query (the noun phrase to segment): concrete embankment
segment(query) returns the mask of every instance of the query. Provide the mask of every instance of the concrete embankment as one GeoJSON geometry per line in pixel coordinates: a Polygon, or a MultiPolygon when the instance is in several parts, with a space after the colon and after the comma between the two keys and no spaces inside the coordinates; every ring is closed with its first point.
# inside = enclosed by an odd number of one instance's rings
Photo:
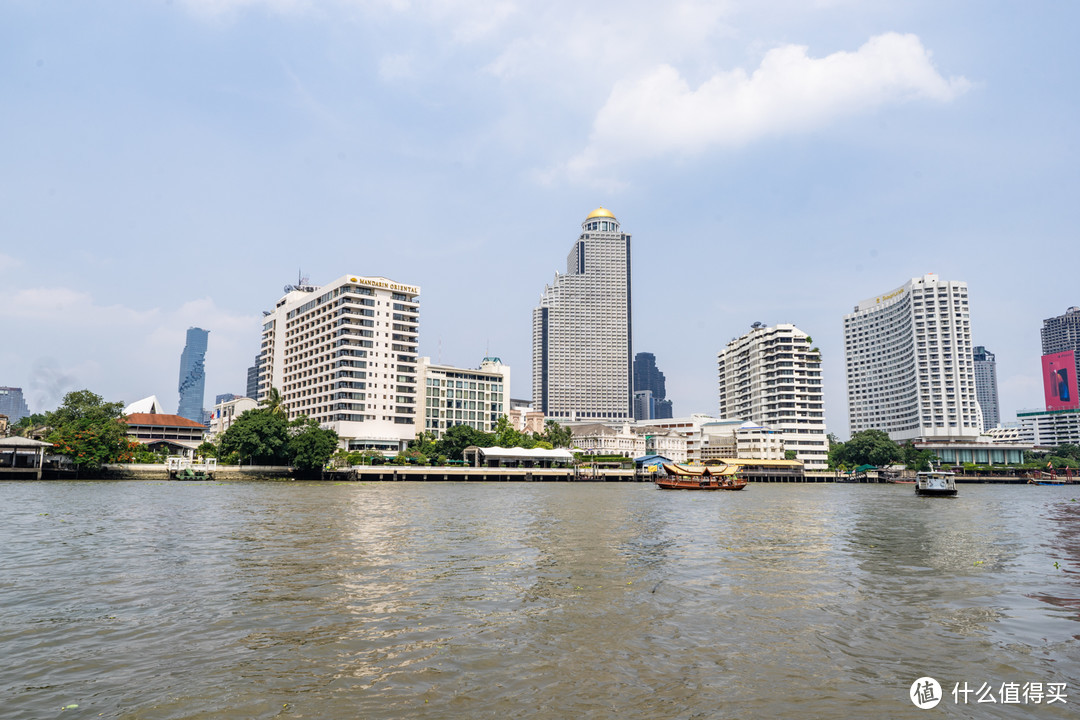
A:
{"type": "MultiPolygon", "coordinates": [[[[231,480],[281,478],[290,478],[292,473],[292,468],[285,466],[218,466],[211,471],[214,480],[231,480]]],[[[169,472],[165,464],[115,464],[105,466],[103,470],[103,479],[169,480],[169,472]]]]}

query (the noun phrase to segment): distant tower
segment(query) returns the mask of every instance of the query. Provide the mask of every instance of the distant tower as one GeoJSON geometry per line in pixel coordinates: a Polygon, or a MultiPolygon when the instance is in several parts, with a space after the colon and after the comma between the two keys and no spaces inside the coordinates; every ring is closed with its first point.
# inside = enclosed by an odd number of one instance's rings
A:
{"type": "Polygon", "coordinates": [[[976,397],[982,411],[984,431],[998,427],[1000,423],[1000,414],[995,355],[987,351],[984,346],[974,346],[973,354],[975,377],[976,397]]]}
{"type": "Polygon", "coordinates": [[[665,375],[657,368],[654,353],[640,352],[635,355],[633,368],[635,399],[635,420],[660,419],[670,419],[672,415],[671,401],[666,399],[666,390],[665,375]]]}
{"type": "Polygon", "coordinates": [[[255,356],[255,364],[247,369],[246,388],[246,397],[256,400],[258,400],[259,395],[258,391],[259,387],[260,356],[255,356]]]}
{"type": "Polygon", "coordinates": [[[1063,315],[1045,319],[1041,330],[1042,354],[1047,355],[1071,351],[1075,352],[1076,372],[1076,377],[1080,377],[1080,307],[1073,306],[1069,308],[1063,315]]]}
{"type": "Polygon", "coordinates": [[[180,397],[177,415],[201,423],[203,422],[203,408],[205,377],[204,361],[207,348],[208,331],[195,327],[187,329],[186,344],[181,357],[178,389],[180,397]]]}
{"type": "Polygon", "coordinates": [[[567,421],[619,422],[633,418],[631,310],[631,235],[623,232],[614,214],[600,207],[587,216],[567,258],[567,272],[556,275],[553,283],[545,288],[539,304],[533,312],[533,406],[547,417],[567,421]]]}
{"type": "Polygon", "coordinates": [[[15,424],[24,417],[30,415],[29,410],[24,398],[23,393],[21,388],[13,387],[0,387],[0,414],[7,416],[11,424],[15,424]]]}

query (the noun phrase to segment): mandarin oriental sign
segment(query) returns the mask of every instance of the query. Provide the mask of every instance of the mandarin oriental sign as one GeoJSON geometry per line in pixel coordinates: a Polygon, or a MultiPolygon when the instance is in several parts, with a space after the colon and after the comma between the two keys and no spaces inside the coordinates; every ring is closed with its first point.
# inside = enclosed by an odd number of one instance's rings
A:
{"type": "Polygon", "coordinates": [[[383,280],[350,277],[348,281],[364,286],[385,289],[413,294],[419,294],[419,288],[415,286],[404,285],[383,280]]]}
{"type": "Polygon", "coordinates": [[[879,303],[889,300],[902,294],[905,290],[905,288],[901,288],[887,295],[879,296],[876,300],[876,302],[879,303]]]}

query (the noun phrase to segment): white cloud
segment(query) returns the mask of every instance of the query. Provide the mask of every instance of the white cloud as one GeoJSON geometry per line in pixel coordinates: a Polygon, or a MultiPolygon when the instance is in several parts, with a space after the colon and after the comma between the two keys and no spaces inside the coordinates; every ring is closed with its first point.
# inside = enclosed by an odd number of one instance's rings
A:
{"type": "Polygon", "coordinates": [[[690,155],[718,146],[740,146],[769,135],[804,132],[818,128],[837,118],[917,98],[947,103],[970,87],[964,78],[944,78],[932,65],[929,52],[915,35],[890,33],[873,37],[855,52],[839,52],[817,59],[809,57],[806,47],[789,45],[769,50],[753,74],[741,69],[717,73],[693,89],[674,67],[662,64],[637,78],[617,83],[595,119],[587,148],[568,163],[570,174],[583,177],[607,166],[633,160],[666,155],[690,155]]]}
{"type": "Polygon", "coordinates": [[[0,272],[4,272],[17,269],[21,267],[22,263],[19,259],[0,253],[0,272]]]}
{"type": "Polygon", "coordinates": [[[41,287],[14,292],[7,303],[0,304],[0,321],[14,336],[42,337],[41,328],[48,328],[45,341],[26,346],[11,371],[26,380],[33,411],[55,408],[66,391],[88,388],[110,401],[130,402],[155,393],[170,410],[175,407],[180,356],[188,327],[197,326],[211,331],[206,359],[207,379],[205,401],[208,407],[217,393],[245,391],[244,374],[258,350],[260,324],[258,316],[236,314],[219,308],[210,297],[193,300],[175,308],[134,308],[119,304],[100,305],[91,294],[60,287],[41,287]]]}

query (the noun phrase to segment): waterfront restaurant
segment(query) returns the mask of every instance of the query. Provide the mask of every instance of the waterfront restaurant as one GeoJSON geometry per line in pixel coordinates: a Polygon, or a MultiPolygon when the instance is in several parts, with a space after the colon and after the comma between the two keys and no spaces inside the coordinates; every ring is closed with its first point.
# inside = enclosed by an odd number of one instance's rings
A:
{"type": "Polygon", "coordinates": [[[465,464],[471,467],[547,468],[556,467],[566,467],[572,465],[575,456],[567,449],[526,448],[517,447],[511,448],[493,447],[483,448],[469,445],[463,452],[465,464]]]}
{"type": "Polygon", "coordinates": [[[54,447],[51,443],[15,436],[6,438],[0,438],[0,477],[33,476],[38,480],[42,479],[42,471],[44,464],[44,455],[47,448],[54,447]]]}
{"type": "Polygon", "coordinates": [[[917,440],[913,442],[915,449],[932,451],[946,465],[960,465],[966,463],[973,463],[977,465],[1019,465],[1024,463],[1024,452],[1032,450],[1032,445],[1019,443],[971,442],[917,440]]]}
{"type": "Polygon", "coordinates": [[[131,413],[124,419],[128,425],[128,436],[147,446],[149,450],[153,451],[162,446],[168,447],[170,454],[193,458],[199,445],[203,442],[207,429],[204,425],[177,415],[157,413],[131,413]]]}

